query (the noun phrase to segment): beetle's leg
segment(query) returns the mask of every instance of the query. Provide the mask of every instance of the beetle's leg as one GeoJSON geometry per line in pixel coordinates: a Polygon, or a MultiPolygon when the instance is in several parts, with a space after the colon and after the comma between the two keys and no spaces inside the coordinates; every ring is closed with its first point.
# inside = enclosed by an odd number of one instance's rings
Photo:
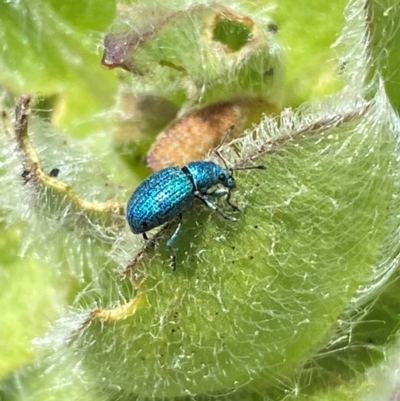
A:
{"type": "Polygon", "coordinates": [[[240,212],[240,208],[236,205],[232,203],[231,202],[230,200],[231,196],[231,192],[233,191],[229,190],[226,199],[227,204],[235,211],[236,211],[240,212]]]}
{"type": "Polygon", "coordinates": [[[237,221],[237,219],[224,213],[223,211],[219,209],[217,205],[208,197],[211,195],[205,195],[198,193],[200,194],[195,194],[195,197],[199,199],[209,208],[213,210],[227,220],[233,221],[237,221]]]}
{"type": "Polygon", "coordinates": [[[226,201],[231,208],[235,211],[240,211],[239,207],[230,202],[231,194],[231,190],[227,188],[217,188],[212,191],[213,192],[207,193],[207,196],[217,197],[221,197],[227,194],[226,201]]]}
{"type": "Polygon", "coordinates": [[[147,241],[149,239],[146,233],[144,233],[146,232],[142,233],[142,235],[145,241],[146,240],[147,241]]]}
{"type": "Polygon", "coordinates": [[[167,242],[167,246],[171,254],[171,266],[173,271],[177,270],[176,269],[176,253],[174,249],[173,250],[173,246],[178,236],[181,227],[182,219],[182,214],[179,214],[179,222],[177,227],[167,242]]]}
{"type": "Polygon", "coordinates": [[[149,239],[146,234],[146,236],[148,239],[144,246],[143,247],[136,255],[134,259],[128,264],[123,272],[126,275],[133,271],[135,267],[138,263],[144,256],[146,254],[153,248],[158,240],[164,235],[165,231],[171,227],[172,223],[173,222],[168,222],[153,236],[149,239]]]}
{"type": "Polygon", "coordinates": [[[216,188],[212,191],[210,192],[206,192],[205,195],[207,196],[211,196],[217,198],[227,195],[231,192],[230,191],[228,188],[221,187],[223,188],[216,188]]]}

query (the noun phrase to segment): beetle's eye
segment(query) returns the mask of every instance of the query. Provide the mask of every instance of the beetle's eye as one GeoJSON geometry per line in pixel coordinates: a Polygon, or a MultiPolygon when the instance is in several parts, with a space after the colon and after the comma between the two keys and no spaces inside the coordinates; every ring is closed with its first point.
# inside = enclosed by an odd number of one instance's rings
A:
{"type": "Polygon", "coordinates": [[[218,175],[218,179],[221,181],[225,181],[226,177],[224,173],[222,173],[218,175]]]}

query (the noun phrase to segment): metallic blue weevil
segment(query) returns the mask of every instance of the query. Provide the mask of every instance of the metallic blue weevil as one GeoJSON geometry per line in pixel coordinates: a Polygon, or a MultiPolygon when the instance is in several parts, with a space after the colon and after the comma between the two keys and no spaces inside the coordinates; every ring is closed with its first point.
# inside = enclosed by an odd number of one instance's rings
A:
{"type": "Polygon", "coordinates": [[[187,210],[196,198],[202,201],[205,205],[219,214],[224,218],[231,221],[236,221],[237,219],[224,213],[215,203],[215,199],[225,196],[226,202],[233,210],[238,211],[238,207],[231,203],[230,199],[232,190],[235,186],[235,180],[233,176],[233,170],[256,169],[265,169],[265,166],[254,166],[229,169],[219,150],[220,144],[214,151],[221,159],[225,165],[225,169],[213,161],[193,161],[182,167],[168,167],[153,174],[143,181],[132,194],[127,205],[126,214],[129,225],[134,234],[142,234],[145,240],[149,239],[145,233],[152,229],[170,221],[175,218],[179,219],[177,227],[167,242],[167,246],[172,256],[172,269],[176,269],[176,256],[173,246],[178,236],[181,227],[182,213],[187,210]]]}

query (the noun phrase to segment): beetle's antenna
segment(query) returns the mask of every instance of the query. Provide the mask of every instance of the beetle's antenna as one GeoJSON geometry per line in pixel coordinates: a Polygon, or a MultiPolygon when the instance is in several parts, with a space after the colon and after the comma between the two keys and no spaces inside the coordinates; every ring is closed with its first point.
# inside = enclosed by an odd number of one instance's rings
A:
{"type": "Polygon", "coordinates": [[[229,169],[226,159],[224,158],[220,152],[220,149],[222,145],[223,145],[227,138],[233,131],[235,127],[235,125],[231,125],[226,131],[223,137],[223,138],[219,144],[214,150],[214,152],[220,159],[227,170],[229,169]]]}
{"type": "Polygon", "coordinates": [[[218,146],[214,149],[214,153],[220,158],[224,165],[227,170],[236,170],[234,171],[241,170],[260,169],[265,170],[267,166],[261,165],[249,166],[245,167],[241,167],[229,168],[226,160],[222,155],[220,152],[220,148],[224,143],[229,135],[231,134],[235,127],[235,125],[233,125],[227,129],[222,140],[218,146]]]}
{"type": "Polygon", "coordinates": [[[243,170],[258,169],[265,170],[268,168],[264,165],[256,165],[254,166],[238,167],[233,168],[231,169],[235,171],[239,170],[243,170]]]}

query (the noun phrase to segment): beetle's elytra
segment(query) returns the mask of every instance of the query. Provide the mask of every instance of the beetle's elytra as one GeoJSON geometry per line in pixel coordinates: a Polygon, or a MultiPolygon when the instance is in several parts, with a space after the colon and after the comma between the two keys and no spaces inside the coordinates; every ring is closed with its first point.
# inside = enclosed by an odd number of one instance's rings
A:
{"type": "MultiPolygon", "coordinates": [[[[224,168],[212,161],[193,161],[182,167],[168,167],[153,174],[143,181],[132,194],[128,202],[126,212],[127,219],[133,234],[141,234],[147,239],[146,232],[179,217],[178,226],[168,241],[167,245],[172,255],[172,268],[176,269],[176,258],[173,245],[177,238],[181,225],[182,214],[190,207],[195,198],[200,199],[205,205],[219,214],[227,220],[236,221],[237,219],[224,213],[215,202],[216,198],[225,197],[227,204],[234,210],[240,210],[230,202],[231,192],[235,185],[235,180],[233,176],[233,169],[224,168]]],[[[239,169],[264,169],[266,166],[252,166],[239,169]]],[[[218,151],[219,146],[214,152],[227,164],[218,151]]]]}

